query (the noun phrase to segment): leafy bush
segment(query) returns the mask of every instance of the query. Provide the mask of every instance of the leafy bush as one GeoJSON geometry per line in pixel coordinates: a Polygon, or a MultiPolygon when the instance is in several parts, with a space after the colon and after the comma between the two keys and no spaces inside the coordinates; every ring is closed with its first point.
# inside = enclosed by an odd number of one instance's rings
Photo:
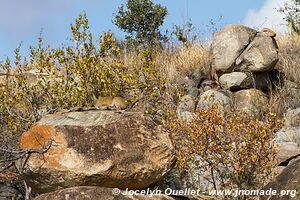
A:
{"type": "Polygon", "coordinates": [[[14,135],[18,135],[28,129],[30,125],[40,119],[43,114],[76,107],[93,107],[94,96],[121,96],[134,103],[142,98],[147,102],[142,110],[147,113],[154,114],[157,106],[162,102],[159,99],[164,90],[163,86],[164,82],[160,76],[154,60],[154,55],[150,52],[144,50],[140,52],[141,64],[133,67],[125,66],[121,58],[121,55],[117,40],[113,36],[113,34],[108,32],[101,35],[97,46],[93,41],[93,37],[89,30],[89,24],[86,14],[82,12],[71,27],[72,33],[70,44],[57,48],[53,48],[44,45],[42,37],[40,35],[37,47],[31,46],[31,50],[30,57],[22,60],[19,54],[20,48],[17,48],[15,52],[15,59],[13,63],[8,59],[5,63],[0,66],[1,73],[4,74],[4,84],[0,85],[0,102],[0,119],[1,125],[0,129],[2,141],[14,135]]]}
{"type": "MultiPolygon", "coordinates": [[[[192,174],[193,177],[201,176],[208,172],[209,176],[205,176],[205,179],[212,184],[215,189],[230,189],[234,188],[245,189],[259,189],[269,177],[275,154],[275,144],[272,142],[274,134],[281,126],[282,122],[276,119],[276,115],[272,114],[268,115],[263,122],[256,119],[252,119],[241,113],[232,113],[226,116],[226,117],[214,107],[209,109],[196,112],[192,121],[183,123],[179,122],[176,118],[170,121],[169,129],[173,134],[173,141],[175,145],[178,158],[178,165],[189,173],[193,167],[200,174],[192,174]]],[[[197,181],[193,183],[197,185],[197,181]]]]}
{"type": "Polygon", "coordinates": [[[285,3],[283,7],[278,10],[285,15],[285,20],[287,21],[288,25],[292,32],[297,33],[295,34],[300,34],[300,0],[293,0],[288,3],[285,3]]]}
{"type": "Polygon", "coordinates": [[[167,9],[159,4],[155,4],[150,0],[127,0],[126,5],[122,5],[119,9],[115,17],[114,22],[118,27],[128,33],[130,34],[129,39],[135,42],[139,45],[144,46],[155,45],[164,38],[159,29],[160,26],[162,25],[167,14],[167,9]]]}

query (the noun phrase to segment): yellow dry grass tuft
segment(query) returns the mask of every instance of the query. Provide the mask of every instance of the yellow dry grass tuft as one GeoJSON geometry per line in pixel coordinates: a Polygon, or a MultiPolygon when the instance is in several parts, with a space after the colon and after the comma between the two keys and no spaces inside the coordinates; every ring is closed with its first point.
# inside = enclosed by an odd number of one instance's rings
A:
{"type": "Polygon", "coordinates": [[[279,46],[280,60],[277,66],[278,66],[279,70],[283,72],[286,76],[287,79],[295,82],[299,84],[300,84],[300,72],[299,68],[300,62],[300,35],[294,34],[290,35],[286,35],[278,38],[277,41],[279,46]]]}

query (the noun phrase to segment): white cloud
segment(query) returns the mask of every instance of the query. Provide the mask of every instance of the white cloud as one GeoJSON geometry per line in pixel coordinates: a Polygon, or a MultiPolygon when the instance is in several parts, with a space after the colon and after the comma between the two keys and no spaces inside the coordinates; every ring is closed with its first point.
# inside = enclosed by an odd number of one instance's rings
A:
{"type": "Polygon", "coordinates": [[[287,31],[287,28],[285,20],[283,19],[284,15],[277,10],[281,7],[282,7],[287,0],[266,0],[263,6],[258,10],[248,10],[248,11],[244,20],[243,23],[244,24],[248,26],[259,30],[265,27],[266,27],[270,28],[279,33],[283,33],[287,31]]]}

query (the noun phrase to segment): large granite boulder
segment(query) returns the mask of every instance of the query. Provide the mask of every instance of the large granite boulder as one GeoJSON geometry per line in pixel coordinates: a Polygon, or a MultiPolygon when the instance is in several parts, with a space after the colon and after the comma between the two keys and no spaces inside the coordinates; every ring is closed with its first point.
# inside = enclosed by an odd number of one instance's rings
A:
{"type": "Polygon", "coordinates": [[[214,34],[212,43],[211,47],[212,69],[219,74],[229,73],[235,71],[267,72],[272,70],[278,61],[278,47],[275,39],[276,33],[269,29],[264,29],[260,32],[242,25],[227,25],[222,29],[218,32],[214,34]]]}
{"type": "Polygon", "coordinates": [[[268,98],[267,97],[264,93],[259,90],[255,89],[248,89],[244,90],[241,90],[233,94],[233,104],[234,110],[238,111],[239,112],[243,112],[254,118],[259,118],[263,115],[266,110],[268,102],[268,98]]]}
{"type": "Polygon", "coordinates": [[[211,49],[212,62],[212,66],[218,73],[222,73],[231,72],[234,68],[236,60],[242,53],[244,50],[250,43],[254,38],[257,33],[257,31],[242,25],[227,25],[222,29],[218,32],[214,34],[211,49]]]}
{"type": "Polygon", "coordinates": [[[202,110],[208,109],[214,106],[216,106],[219,111],[225,113],[231,110],[232,106],[232,102],[231,95],[230,91],[225,91],[209,90],[205,92],[199,97],[197,108],[197,109],[202,110]]]}
{"type": "Polygon", "coordinates": [[[82,186],[80,187],[76,187],[64,189],[49,193],[38,196],[33,200],[66,200],[70,199],[75,200],[149,200],[153,199],[158,200],[178,200],[182,199],[189,200],[212,200],[217,199],[213,197],[199,195],[197,196],[186,196],[182,195],[170,196],[164,194],[165,191],[158,190],[152,189],[153,190],[131,191],[126,193],[126,191],[122,191],[117,189],[98,187],[86,187],[82,186]],[[140,195],[134,194],[130,192],[145,193],[140,195]],[[160,195],[157,193],[159,192],[163,193],[160,195]]]}
{"type": "Polygon", "coordinates": [[[53,191],[58,189],[79,186],[94,186],[136,189],[142,189],[158,181],[172,169],[176,160],[174,149],[168,134],[163,128],[149,117],[137,112],[92,111],[74,112],[56,114],[44,116],[41,120],[27,132],[22,134],[20,147],[23,149],[39,149],[53,140],[50,150],[43,154],[32,154],[25,164],[22,176],[30,187],[33,188],[34,192],[39,194],[53,191]]]}
{"type": "Polygon", "coordinates": [[[279,59],[278,54],[278,47],[276,42],[275,39],[268,36],[263,35],[259,35],[255,37],[255,38],[242,54],[237,58],[236,63],[236,69],[240,71],[262,72],[268,71],[272,70],[275,66],[279,59]]]}

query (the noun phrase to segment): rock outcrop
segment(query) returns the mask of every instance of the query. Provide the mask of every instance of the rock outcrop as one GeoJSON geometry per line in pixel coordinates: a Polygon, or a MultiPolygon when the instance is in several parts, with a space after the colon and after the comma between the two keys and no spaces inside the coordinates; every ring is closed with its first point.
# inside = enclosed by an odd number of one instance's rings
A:
{"type": "Polygon", "coordinates": [[[167,132],[150,118],[140,113],[130,112],[125,112],[119,113],[112,111],[88,111],[84,112],[72,112],[60,114],[55,114],[46,116],[28,131],[22,134],[20,147],[24,149],[39,149],[50,141],[53,141],[49,150],[44,155],[34,154],[30,156],[24,167],[23,176],[29,186],[33,188],[34,192],[39,194],[54,191],[58,189],[79,186],[94,186],[136,189],[142,189],[158,181],[172,168],[175,163],[175,158],[173,146],[167,132]]]}
{"type": "Polygon", "coordinates": [[[251,42],[257,34],[256,30],[240,25],[227,25],[222,29],[218,32],[214,34],[213,38],[211,51],[212,53],[212,66],[217,72],[221,74],[230,72],[234,69],[236,60],[243,52],[251,42]]]}
{"type": "Polygon", "coordinates": [[[266,72],[272,70],[278,61],[278,47],[276,42],[274,38],[276,34],[272,34],[271,29],[264,29],[260,32],[242,25],[227,25],[222,29],[218,32],[214,34],[211,48],[212,64],[213,69],[215,69],[218,74],[230,73],[234,71],[266,72]]]}
{"type": "Polygon", "coordinates": [[[265,28],[260,32],[241,25],[228,25],[214,35],[211,49],[212,67],[220,77],[219,78],[222,89],[226,89],[234,91],[244,89],[254,88],[264,90],[268,90],[270,86],[273,82],[272,78],[277,78],[271,76],[271,71],[273,70],[279,59],[278,52],[278,46],[274,37],[277,35],[272,30],[265,28]]]}

